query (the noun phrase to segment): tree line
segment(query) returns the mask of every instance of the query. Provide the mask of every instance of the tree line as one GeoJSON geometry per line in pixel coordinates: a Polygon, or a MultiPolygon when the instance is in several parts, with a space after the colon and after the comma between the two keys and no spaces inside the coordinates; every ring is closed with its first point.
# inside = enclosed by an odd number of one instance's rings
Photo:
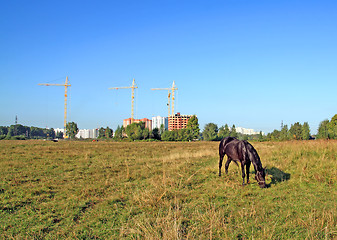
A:
{"type": "MultiPolygon", "coordinates": [[[[198,120],[196,116],[192,116],[189,120],[186,128],[172,131],[165,130],[164,126],[150,130],[146,128],[144,122],[134,123],[130,124],[126,128],[118,126],[114,133],[112,129],[108,127],[99,129],[99,139],[109,139],[120,140],[127,139],[132,141],[141,140],[183,141],[200,140],[213,141],[218,141],[225,137],[231,136],[243,140],[270,141],[303,140],[308,140],[313,138],[310,132],[310,128],[307,121],[302,124],[298,122],[291,124],[290,128],[286,125],[282,125],[280,130],[276,130],[263,136],[262,132],[254,135],[246,135],[236,132],[235,124],[230,128],[227,123],[219,128],[215,123],[207,123],[201,133],[200,130],[198,120]]],[[[41,128],[24,126],[20,124],[8,126],[0,126],[0,139],[44,139],[63,138],[63,133],[59,132],[55,133],[54,129],[41,128]]],[[[318,139],[337,139],[337,113],[330,120],[326,119],[320,123],[316,137],[318,139]]],[[[68,122],[66,126],[66,130],[68,138],[74,138],[79,131],[76,123],[72,122],[68,122]]]]}
{"type": "MultiPolygon", "coordinates": [[[[0,126],[0,140],[5,139],[10,140],[14,140],[37,139],[63,139],[64,135],[62,131],[57,131],[55,132],[54,128],[42,128],[31,126],[32,127],[22,125],[20,124],[14,124],[16,125],[6,126],[0,126]]],[[[66,126],[66,131],[69,137],[71,138],[75,138],[75,136],[78,132],[78,128],[76,123],[72,122],[68,122],[66,126]]]]}
{"type": "Polygon", "coordinates": [[[272,132],[267,134],[266,139],[267,140],[275,141],[276,140],[284,141],[289,140],[308,140],[314,138],[311,136],[309,124],[306,121],[302,124],[298,122],[297,122],[293,124],[292,123],[289,129],[288,126],[289,125],[285,125],[281,126],[281,130],[276,130],[276,129],[272,132]]]}
{"type": "Polygon", "coordinates": [[[266,136],[266,140],[307,140],[316,138],[317,139],[337,139],[337,113],[329,120],[327,119],[320,122],[316,136],[311,136],[309,124],[305,121],[302,125],[298,122],[291,125],[289,130],[287,125],[282,126],[280,131],[276,130],[266,136]]]}
{"type": "Polygon", "coordinates": [[[337,114],[332,117],[330,121],[327,119],[321,122],[319,126],[318,131],[316,136],[312,136],[309,124],[305,121],[302,125],[299,121],[290,125],[290,129],[287,125],[282,125],[280,130],[275,129],[273,132],[263,135],[261,131],[259,134],[251,135],[246,135],[236,132],[234,124],[230,129],[227,123],[219,129],[216,124],[212,123],[206,124],[203,131],[201,135],[202,139],[209,141],[218,141],[225,137],[232,136],[230,137],[235,137],[241,140],[273,141],[301,140],[308,140],[316,138],[319,139],[337,139],[337,114]]]}
{"type": "Polygon", "coordinates": [[[18,140],[31,139],[41,139],[52,138],[50,139],[56,138],[60,138],[64,137],[62,132],[55,133],[54,129],[40,128],[31,126],[31,127],[20,125],[22,124],[14,124],[16,125],[6,126],[0,126],[0,139],[14,139],[18,140]]]}
{"type": "Polygon", "coordinates": [[[222,126],[219,128],[217,124],[213,123],[209,123],[207,124],[206,124],[202,133],[201,136],[202,139],[208,141],[219,141],[224,138],[227,137],[233,137],[237,138],[241,140],[258,140],[263,141],[263,136],[261,131],[259,134],[251,135],[242,134],[237,132],[235,124],[233,124],[231,128],[226,124],[222,126]]]}

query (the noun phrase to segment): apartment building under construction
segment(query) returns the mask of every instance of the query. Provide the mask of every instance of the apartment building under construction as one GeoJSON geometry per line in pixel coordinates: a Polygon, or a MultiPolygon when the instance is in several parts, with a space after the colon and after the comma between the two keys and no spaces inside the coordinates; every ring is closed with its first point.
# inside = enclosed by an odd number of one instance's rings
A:
{"type": "Polygon", "coordinates": [[[170,115],[168,118],[168,129],[169,131],[181,129],[186,128],[187,124],[189,120],[193,115],[181,115],[179,112],[174,115],[170,115]]]}
{"type": "Polygon", "coordinates": [[[124,119],[123,122],[123,127],[125,128],[132,123],[132,122],[136,123],[143,122],[145,123],[145,127],[149,129],[151,132],[152,128],[152,120],[146,118],[140,119],[133,119],[133,122],[132,120],[131,118],[127,118],[129,119],[124,119]]]}

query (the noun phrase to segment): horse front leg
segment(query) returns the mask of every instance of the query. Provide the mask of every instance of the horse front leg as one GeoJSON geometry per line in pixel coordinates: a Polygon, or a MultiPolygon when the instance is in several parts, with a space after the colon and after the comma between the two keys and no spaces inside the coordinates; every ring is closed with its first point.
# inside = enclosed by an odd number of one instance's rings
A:
{"type": "Polygon", "coordinates": [[[225,155],[221,155],[220,153],[219,166],[219,178],[221,176],[221,172],[222,164],[224,156],[225,155]]]}
{"type": "Polygon", "coordinates": [[[245,184],[244,180],[245,176],[245,171],[244,164],[241,164],[242,175],[243,181],[243,185],[242,183],[243,187],[245,184]]]}
{"type": "Polygon", "coordinates": [[[249,174],[250,166],[251,162],[248,162],[246,166],[247,182],[248,185],[249,183],[249,174]]]}

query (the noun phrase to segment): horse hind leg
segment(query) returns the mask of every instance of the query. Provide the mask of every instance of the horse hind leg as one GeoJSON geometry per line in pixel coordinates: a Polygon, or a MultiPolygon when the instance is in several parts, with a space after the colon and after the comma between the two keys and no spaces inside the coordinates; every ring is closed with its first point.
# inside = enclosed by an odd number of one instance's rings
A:
{"type": "Polygon", "coordinates": [[[229,164],[230,164],[232,160],[229,156],[228,159],[226,162],[225,167],[225,171],[227,175],[228,173],[229,164]]]}
{"type": "Polygon", "coordinates": [[[224,156],[225,155],[221,155],[220,153],[219,166],[219,176],[221,176],[221,172],[222,164],[224,156]]]}

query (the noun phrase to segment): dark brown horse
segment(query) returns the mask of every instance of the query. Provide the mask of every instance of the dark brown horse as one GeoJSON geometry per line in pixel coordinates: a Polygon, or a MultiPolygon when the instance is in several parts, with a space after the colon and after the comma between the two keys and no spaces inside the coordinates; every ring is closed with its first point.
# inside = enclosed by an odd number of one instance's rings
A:
{"type": "Polygon", "coordinates": [[[246,166],[247,182],[248,185],[249,181],[249,169],[252,162],[255,170],[255,178],[258,182],[259,186],[262,188],[266,188],[265,177],[265,170],[262,166],[259,155],[253,146],[249,142],[245,141],[241,141],[235,138],[231,137],[226,138],[222,139],[219,145],[219,153],[220,157],[219,164],[219,176],[221,176],[221,169],[224,156],[227,155],[228,159],[225,165],[226,175],[228,172],[228,168],[231,161],[234,161],[238,166],[238,160],[241,164],[242,175],[243,181],[243,185],[245,184],[244,180],[245,176],[245,168],[246,166]]]}

